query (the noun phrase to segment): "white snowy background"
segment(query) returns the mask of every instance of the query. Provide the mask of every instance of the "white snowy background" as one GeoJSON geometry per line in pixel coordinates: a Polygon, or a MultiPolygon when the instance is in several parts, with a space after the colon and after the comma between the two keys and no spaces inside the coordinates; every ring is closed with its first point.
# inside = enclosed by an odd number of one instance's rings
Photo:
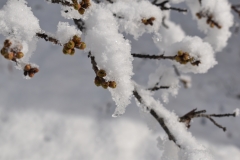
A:
{"type": "MultiPolygon", "coordinates": [[[[160,159],[162,152],[157,147],[159,136],[161,137],[165,134],[160,126],[155,121],[154,131],[150,130],[146,122],[155,120],[140,112],[134,101],[127,107],[125,114],[117,118],[111,118],[116,106],[109,92],[95,86],[93,82],[95,75],[91,68],[90,60],[82,51],[77,51],[74,56],[67,56],[62,53],[62,47],[57,46],[43,40],[39,40],[35,53],[30,60],[40,66],[40,72],[31,80],[24,79],[22,72],[14,68],[14,64],[0,56],[0,160],[48,160],[52,159],[65,160],[74,159],[89,160],[103,160],[122,159],[131,160],[160,159]]],[[[211,69],[205,74],[192,75],[192,88],[186,89],[182,86],[177,96],[169,98],[169,103],[164,105],[168,110],[173,110],[180,116],[195,108],[205,109],[210,113],[228,113],[239,107],[240,101],[240,48],[239,44],[240,38],[240,33],[234,33],[235,27],[231,27],[233,34],[229,41],[228,46],[220,53],[216,57],[218,64],[211,69]]],[[[228,127],[225,133],[206,119],[194,119],[190,130],[197,140],[206,146],[215,159],[228,160],[240,160],[240,118],[225,118],[215,119],[222,125],[228,127]]],[[[50,4],[45,1],[29,0],[27,5],[32,7],[33,13],[40,21],[41,28],[47,32],[55,33],[59,21],[74,23],[70,20],[62,19],[60,11],[60,5],[50,4]]],[[[162,61],[134,59],[133,64],[134,80],[140,84],[147,86],[149,74],[153,72],[162,61]]],[[[181,25],[183,29],[188,35],[204,37],[198,30],[196,21],[192,20],[191,13],[184,14],[172,11],[171,18],[176,23],[181,25]]],[[[132,41],[132,52],[142,52],[151,54],[158,53],[157,47],[153,44],[152,35],[143,34],[136,42],[132,36],[125,36],[132,41]]],[[[158,99],[162,98],[159,90],[154,96],[158,99]]],[[[0,0],[0,9],[5,4],[7,0],[0,0]]],[[[4,37],[0,35],[0,43],[4,43],[4,37]]],[[[234,4],[238,4],[239,0],[230,0],[234,4]]],[[[235,22],[240,22],[235,13],[235,22]]],[[[183,4],[178,4],[182,8],[188,8],[183,4]]]]}

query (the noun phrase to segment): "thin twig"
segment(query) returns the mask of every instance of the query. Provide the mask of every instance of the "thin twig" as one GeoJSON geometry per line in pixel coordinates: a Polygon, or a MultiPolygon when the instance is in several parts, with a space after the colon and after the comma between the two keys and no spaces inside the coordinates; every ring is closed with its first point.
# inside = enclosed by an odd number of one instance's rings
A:
{"type": "Polygon", "coordinates": [[[45,41],[49,41],[55,44],[62,46],[63,45],[59,42],[60,41],[55,38],[50,36],[45,33],[36,33],[36,36],[45,40],[45,41]]]}
{"type": "Polygon", "coordinates": [[[69,2],[64,0],[47,0],[47,1],[52,3],[61,4],[65,6],[71,6],[74,5],[69,2]]]}
{"type": "Polygon", "coordinates": [[[162,19],[162,25],[167,29],[170,27],[165,23],[166,17],[165,15],[162,19]]]}
{"type": "Polygon", "coordinates": [[[91,55],[91,53],[90,51],[88,57],[90,57],[92,66],[93,71],[94,69],[95,74],[97,74],[98,70],[99,70],[97,66],[97,64],[95,60],[95,57],[91,55]]]}
{"type": "Polygon", "coordinates": [[[113,1],[111,0],[105,0],[109,2],[109,3],[113,3],[113,1]]]}
{"type": "Polygon", "coordinates": [[[81,32],[82,31],[86,29],[84,25],[85,25],[84,21],[81,19],[73,19],[73,20],[75,24],[78,28],[81,32]]]}
{"type": "Polygon", "coordinates": [[[240,18],[240,9],[238,9],[240,6],[240,5],[232,5],[231,7],[239,16],[240,18]]]}
{"type": "Polygon", "coordinates": [[[160,55],[148,55],[142,54],[132,53],[131,55],[134,57],[138,58],[151,59],[158,59],[156,60],[164,59],[168,59],[172,60],[176,57],[174,56],[164,56],[164,54],[160,55]]]}
{"type": "Polygon", "coordinates": [[[226,127],[224,127],[216,122],[212,117],[235,117],[236,115],[236,113],[219,114],[203,114],[206,113],[206,110],[203,110],[197,111],[197,109],[195,109],[191,111],[184,115],[185,116],[180,117],[179,121],[185,123],[188,128],[190,127],[190,123],[193,118],[195,118],[202,117],[207,118],[218,127],[222,129],[224,130],[222,131],[226,131],[226,127]]]}
{"type": "Polygon", "coordinates": [[[167,86],[160,86],[158,87],[147,88],[149,89],[147,90],[154,91],[161,89],[169,89],[171,87],[167,86]]]}
{"type": "Polygon", "coordinates": [[[187,12],[188,10],[187,9],[183,9],[174,7],[168,7],[164,6],[170,1],[168,0],[166,0],[162,2],[158,4],[157,5],[157,1],[153,1],[152,4],[157,6],[160,7],[161,10],[174,10],[180,12],[187,12]]]}

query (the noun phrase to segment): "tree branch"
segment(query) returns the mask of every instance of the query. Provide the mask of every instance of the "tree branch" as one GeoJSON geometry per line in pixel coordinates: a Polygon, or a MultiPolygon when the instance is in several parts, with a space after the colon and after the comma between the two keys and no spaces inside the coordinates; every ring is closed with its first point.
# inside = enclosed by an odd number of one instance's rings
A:
{"type": "Polygon", "coordinates": [[[160,7],[161,10],[174,10],[180,12],[187,12],[187,9],[183,9],[174,7],[168,7],[164,6],[170,1],[168,0],[166,0],[158,4],[157,5],[157,1],[156,0],[152,2],[152,4],[157,6],[160,7]]]}
{"type": "Polygon", "coordinates": [[[60,41],[55,38],[50,36],[45,33],[36,33],[36,36],[45,40],[45,41],[49,41],[55,44],[62,46],[63,45],[59,42],[60,41]]]}
{"type": "Polygon", "coordinates": [[[174,56],[164,56],[164,54],[160,55],[148,55],[142,54],[132,53],[131,55],[134,57],[138,58],[151,59],[158,59],[156,60],[163,59],[168,59],[172,60],[176,57],[174,56]]]}
{"type": "Polygon", "coordinates": [[[226,127],[224,127],[216,122],[212,117],[235,117],[236,115],[236,113],[219,114],[203,114],[206,113],[206,110],[203,110],[197,111],[197,107],[196,109],[194,109],[183,116],[179,118],[181,119],[178,121],[185,123],[188,128],[190,128],[190,123],[193,118],[203,117],[207,118],[218,127],[222,129],[224,130],[222,131],[226,131],[226,127]]]}
{"type": "Polygon", "coordinates": [[[154,109],[150,109],[149,107],[145,105],[142,98],[136,90],[135,91],[134,89],[133,94],[135,97],[139,102],[140,103],[146,106],[147,108],[150,112],[149,112],[158,122],[161,126],[168,136],[169,140],[173,141],[180,149],[181,147],[181,146],[177,144],[176,139],[172,133],[170,131],[166,125],[163,118],[158,116],[154,109]]]}
{"type": "Polygon", "coordinates": [[[169,89],[171,87],[167,86],[158,86],[160,87],[155,86],[151,88],[148,88],[148,90],[152,91],[156,91],[160,89],[169,89]]]}
{"type": "Polygon", "coordinates": [[[238,9],[240,6],[240,5],[232,5],[231,7],[239,16],[240,19],[240,9],[238,9]]]}

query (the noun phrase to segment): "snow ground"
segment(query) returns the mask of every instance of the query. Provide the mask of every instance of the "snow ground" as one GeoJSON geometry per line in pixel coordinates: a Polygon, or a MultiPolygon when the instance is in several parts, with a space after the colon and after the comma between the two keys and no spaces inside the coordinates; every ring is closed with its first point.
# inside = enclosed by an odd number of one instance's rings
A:
{"type": "MultiPolygon", "coordinates": [[[[0,90],[0,160],[15,160],[62,159],[60,160],[76,159],[87,160],[91,159],[100,160],[125,159],[129,160],[142,159],[160,159],[161,153],[157,147],[157,137],[164,133],[156,122],[156,130],[150,131],[145,122],[148,117],[140,112],[134,102],[128,107],[126,112],[121,118],[112,118],[111,116],[115,108],[109,92],[97,87],[93,84],[94,74],[91,68],[90,61],[84,53],[78,52],[74,57],[63,55],[61,47],[50,44],[40,39],[36,51],[30,60],[40,65],[40,72],[31,80],[23,80],[23,75],[4,59],[0,57],[0,90]]],[[[210,113],[220,113],[231,112],[239,106],[240,80],[239,70],[240,66],[240,33],[235,33],[229,41],[229,46],[221,53],[216,54],[219,64],[206,74],[192,75],[192,88],[188,89],[182,88],[176,98],[171,98],[169,104],[164,105],[170,110],[174,110],[177,114],[182,115],[194,108],[205,109],[210,113]]],[[[227,131],[223,132],[207,120],[195,119],[190,130],[199,141],[207,146],[216,159],[229,160],[230,155],[232,160],[240,160],[240,122],[239,118],[227,118],[215,119],[221,124],[227,127],[227,131]]],[[[48,32],[55,33],[59,20],[71,22],[60,17],[60,6],[43,1],[31,0],[28,5],[33,7],[33,12],[40,20],[40,27],[48,32]]],[[[140,60],[135,59],[134,64],[134,79],[141,84],[147,85],[148,75],[153,72],[159,62],[140,60]]],[[[191,35],[202,35],[196,28],[196,24],[189,14],[185,15],[173,12],[172,19],[183,26],[184,31],[191,35]]],[[[157,53],[157,48],[153,45],[150,35],[145,35],[137,42],[126,36],[132,40],[133,52],[157,53]]],[[[7,0],[1,0],[0,7],[4,5],[7,0]]],[[[159,98],[161,93],[157,92],[154,97],[159,98]]],[[[0,35],[0,44],[5,40],[0,35]]],[[[239,0],[231,1],[236,4],[239,0]]],[[[240,22],[240,18],[235,20],[240,22]]]]}

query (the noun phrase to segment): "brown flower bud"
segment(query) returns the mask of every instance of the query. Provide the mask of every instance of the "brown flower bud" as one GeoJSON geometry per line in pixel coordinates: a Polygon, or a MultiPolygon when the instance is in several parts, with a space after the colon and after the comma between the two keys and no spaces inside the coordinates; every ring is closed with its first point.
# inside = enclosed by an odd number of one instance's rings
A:
{"type": "Polygon", "coordinates": [[[82,6],[82,8],[86,9],[90,7],[91,4],[89,3],[84,3],[82,6]]]}
{"type": "Polygon", "coordinates": [[[26,66],[25,64],[24,71],[29,71],[31,69],[31,65],[30,64],[27,64],[26,66]]]}
{"type": "Polygon", "coordinates": [[[83,50],[86,48],[86,44],[83,42],[81,42],[81,44],[80,49],[83,50]]]}
{"type": "Polygon", "coordinates": [[[116,88],[117,85],[115,81],[109,81],[109,87],[112,88],[116,88]]]}
{"type": "Polygon", "coordinates": [[[2,48],[1,51],[1,55],[4,56],[8,54],[8,52],[6,48],[2,48]]]}
{"type": "Polygon", "coordinates": [[[106,76],[106,71],[102,69],[100,70],[99,71],[98,69],[97,76],[102,77],[102,78],[106,76]]]}
{"type": "Polygon", "coordinates": [[[182,56],[183,55],[183,51],[179,50],[181,51],[178,51],[178,56],[182,56]]]}
{"type": "Polygon", "coordinates": [[[34,75],[34,72],[30,71],[29,70],[28,75],[31,79],[34,75]]]}
{"type": "Polygon", "coordinates": [[[16,52],[16,57],[17,59],[21,59],[24,55],[22,52],[18,52],[17,54],[16,52]]]}
{"type": "Polygon", "coordinates": [[[95,85],[99,87],[100,85],[101,87],[101,81],[102,81],[100,77],[96,76],[94,81],[95,85]]]}
{"type": "Polygon", "coordinates": [[[69,41],[66,45],[67,48],[69,49],[73,49],[75,45],[76,44],[72,41],[69,41]]]}
{"type": "Polygon", "coordinates": [[[74,45],[81,43],[81,37],[79,37],[77,35],[73,36],[73,37],[72,41],[76,44],[74,45]]]}
{"type": "Polygon", "coordinates": [[[7,40],[4,41],[4,47],[6,47],[7,48],[11,46],[12,42],[11,41],[7,39],[7,40]]]}
{"type": "Polygon", "coordinates": [[[73,3],[78,3],[77,0],[72,0],[73,3]]]}
{"type": "Polygon", "coordinates": [[[155,17],[153,17],[149,18],[150,21],[154,21],[155,19],[155,17]]]}
{"type": "Polygon", "coordinates": [[[75,3],[74,2],[73,7],[75,10],[79,10],[81,7],[82,6],[78,3],[75,3]]]}
{"type": "Polygon", "coordinates": [[[75,53],[75,49],[73,49],[75,48],[71,49],[71,51],[70,55],[74,55],[75,53]]]}
{"type": "Polygon", "coordinates": [[[14,53],[12,52],[9,53],[4,56],[4,57],[9,60],[12,60],[14,57],[14,53]]]}
{"type": "Polygon", "coordinates": [[[83,8],[81,8],[78,10],[79,14],[83,15],[85,13],[85,9],[83,8]]]}
{"type": "Polygon", "coordinates": [[[200,13],[196,13],[196,15],[198,18],[199,19],[203,18],[202,17],[200,13]]]}
{"type": "Polygon", "coordinates": [[[213,27],[215,26],[213,22],[211,22],[210,25],[211,28],[215,28],[213,27]]]}
{"type": "Polygon", "coordinates": [[[71,53],[71,49],[69,49],[66,47],[63,48],[63,53],[66,54],[70,54],[71,53]]]}
{"type": "Polygon", "coordinates": [[[190,58],[189,54],[188,53],[184,53],[183,55],[183,59],[184,61],[188,61],[190,58]]]}
{"type": "Polygon", "coordinates": [[[104,89],[107,89],[109,85],[109,82],[102,82],[101,85],[104,89]]]}
{"type": "Polygon", "coordinates": [[[145,19],[142,19],[142,23],[146,25],[147,25],[147,19],[143,18],[145,19]]]}
{"type": "Polygon", "coordinates": [[[33,68],[29,70],[31,71],[29,72],[33,72],[34,74],[40,71],[39,70],[38,68],[33,68]]]}

